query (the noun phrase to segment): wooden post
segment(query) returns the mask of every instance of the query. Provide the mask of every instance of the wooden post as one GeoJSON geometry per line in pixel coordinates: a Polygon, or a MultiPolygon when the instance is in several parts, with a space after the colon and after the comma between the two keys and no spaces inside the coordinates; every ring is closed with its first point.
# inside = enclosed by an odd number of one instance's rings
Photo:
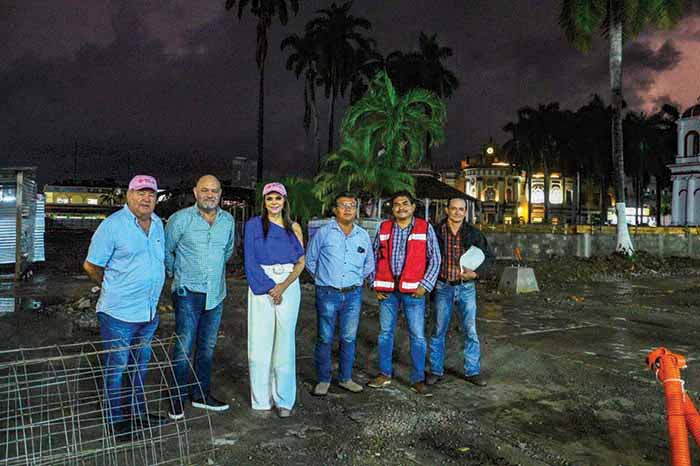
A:
{"type": "Polygon", "coordinates": [[[429,198],[425,198],[425,220],[428,221],[430,220],[429,213],[430,215],[429,207],[430,209],[430,200],[429,198]]]}
{"type": "Polygon", "coordinates": [[[22,215],[23,193],[23,182],[24,174],[21,170],[16,173],[16,228],[15,251],[15,281],[19,281],[21,276],[22,268],[22,215]]]}

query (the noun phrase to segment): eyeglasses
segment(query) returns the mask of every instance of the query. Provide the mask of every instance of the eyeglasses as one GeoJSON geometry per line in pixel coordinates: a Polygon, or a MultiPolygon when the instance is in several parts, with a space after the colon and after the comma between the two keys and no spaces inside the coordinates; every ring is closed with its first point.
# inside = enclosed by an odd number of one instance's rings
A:
{"type": "Polygon", "coordinates": [[[338,203],[337,206],[339,209],[354,210],[357,206],[357,204],[353,203],[338,203]]]}

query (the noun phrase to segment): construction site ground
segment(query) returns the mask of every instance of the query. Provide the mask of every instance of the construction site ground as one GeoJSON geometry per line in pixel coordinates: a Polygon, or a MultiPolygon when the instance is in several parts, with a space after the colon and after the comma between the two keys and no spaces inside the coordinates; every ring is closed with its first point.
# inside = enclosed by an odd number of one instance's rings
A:
{"type": "MultiPolygon", "coordinates": [[[[667,464],[668,450],[663,388],[644,364],[646,353],[660,345],[687,356],[686,387],[696,401],[700,385],[700,324],[698,317],[700,262],[681,258],[661,259],[641,253],[633,261],[615,256],[589,259],[556,258],[531,264],[540,282],[540,293],[516,296],[498,292],[496,280],[478,285],[478,322],[482,351],[482,373],[490,385],[481,389],[461,380],[463,335],[454,319],[448,337],[445,381],[435,386],[433,398],[424,398],[409,390],[410,363],[405,322],[399,318],[394,355],[396,374],[390,387],[351,395],[334,384],[326,397],[311,396],[315,380],[313,353],[316,331],[313,284],[304,282],[297,334],[298,397],[292,417],[285,419],[253,413],[250,408],[246,345],[247,286],[236,262],[229,269],[229,289],[216,352],[213,378],[214,394],[232,404],[229,411],[211,415],[217,451],[195,464],[238,465],[624,465],[636,466],[667,464]]],[[[14,288],[6,283],[0,287],[0,296],[17,296],[17,309],[0,317],[0,349],[71,343],[100,338],[95,324],[92,285],[80,269],[90,235],[60,234],[47,237],[47,263],[37,267],[35,278],[14,288]]],[[[371,292],[365,291],[354,375],[362,385],[377,371],[378,308],[371,292]]],[[[163,290],[160,336],[172,335],[175,323],[168,290],[163,290]]],[[[426,334],[431,329],[432,315],[428,312],[426,334]]],[[[700,451],[693,449],[694,458],[700,459],[700,451]]],[[[512,264],[499,261],[499,269],[512,264]]]]}

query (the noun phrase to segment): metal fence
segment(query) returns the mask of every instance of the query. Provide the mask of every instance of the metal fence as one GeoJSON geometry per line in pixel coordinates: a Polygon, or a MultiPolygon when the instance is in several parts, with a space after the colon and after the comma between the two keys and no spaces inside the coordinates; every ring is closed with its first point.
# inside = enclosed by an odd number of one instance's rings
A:
{"type": "MultiPolygon", "coordinates": [[[[146,413],[165,413],[178,389],[186,391],[199,389],[199,384],[188,361],[192,383],[186,387],[175,387],[172,371],[171,348],[177,336],[168,339],[105,350],[99,342],[87,342],[68,345],[0,351],[0,464],[8,466],[30,465],[123,465],[128,466],[178,464],[183,465],[206,464],[213,455],[212,425],[207,411],[188,412],[184,418],[161,425],[145,424],[140,418],[130,414],[125,417],[130,424],[128,439],[122,436],[108,423],[109,403],[103,388],[103,380],[108,369],[102,362],[110,351],[128,351],[133,354],[138,353],[146,343],[151,346],[152,354],[144,387],[146,413]]],[[[129,364],[123,378],[133,380],[137,364],[129,364]]],[[[128,398],[133,395],[133,385],[126,384],[121,395],[128,398]]]]}

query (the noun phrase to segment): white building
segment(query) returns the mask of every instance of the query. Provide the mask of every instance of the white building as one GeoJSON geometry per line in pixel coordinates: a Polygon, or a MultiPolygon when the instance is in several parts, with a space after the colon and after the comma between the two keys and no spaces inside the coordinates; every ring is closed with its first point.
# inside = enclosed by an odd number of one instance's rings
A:
{"type": "Polygon", "coordinates": [[[667,165],[671,172],[671,179],[673,184],[672,207],[672,225],[700,225],[700,104],[696,104],[685,111],[677,123],[678,130],[677,147],[677,155],[674,164],[667,165]]]}

